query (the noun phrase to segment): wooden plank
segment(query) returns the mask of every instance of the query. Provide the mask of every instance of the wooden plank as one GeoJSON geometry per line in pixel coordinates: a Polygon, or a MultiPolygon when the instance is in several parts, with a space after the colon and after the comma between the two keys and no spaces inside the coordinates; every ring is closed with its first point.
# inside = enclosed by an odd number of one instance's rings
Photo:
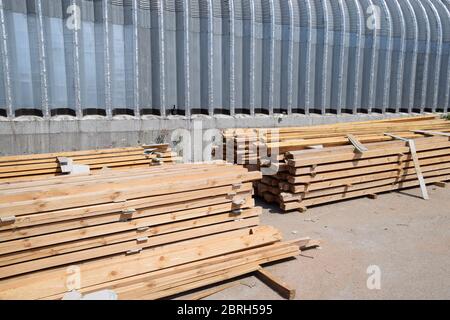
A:
{"type": "Polygon", "coordinates": [[[71,157],[85,155],[93,155],[108,154],[117,152],[140,151],[144,151],[145,149],[141,147],[130,147],[126,148],[102,149],[95,150],[73,151],[65,152],[61,152],[41,154],[15,155],[17,156],[6,156],[0,157],[0,162],[9,162],[26,160],[43,159],[53,158],[60,157],[71,157]]]}
{"type": "MultiPolygon", "coordinates": [[[[365,167],[386,164],[403,162],[412,160],[411,155],[407,153],[403,154],[399,154],[370,158],[362,160],[357,159],[353,160],[328,164],[321,164],[314,166],[300,167],[296,168],[292,167],[289,167],[289,171],[291,175],[301,175],[315,173],[319,173],[329,171],[334,171],[346,169],[350,169],[358,167],[365,167]]],[[[442,149],[435,149],[437,150],[419,152],[418,156],[420,160],[437,156],[442,156],[450,154],[450,148],[446,148],[442,149]]]]}
{"type": "Polygon", "coordinates": [[[97,181],[114,181],[117,179],[124,179],[149,174],[157,174],[171,172],[178,172],[189,169],[191,171],[203,170],[206,171],[212,170],[215,168],[231,167],[231,164],[219,163],[210,164],[206,166],[200,163],[196,163],[192,164],[169,164],[162,167],[161,166],[147,167],[145,169],[135,170],[128,170],[124,171],[120,170],[95,171],[88,175],[78,176],[77,175],[71,176],[56,176],[43,180],[35,180],[7,183],[0,183],[0,190],[18,189],[27,190],[30,188],[38,188],[37,191],[42,186],[59,184],[64,185],[69,185],[82,182],[97,181]]]}
{"type": "Polygon", "coordinates": [[[347,137],[350,142],[360,154],[361,153],[368,151],[368,148],[363,145],[353,134],[347,134],[347,137]]]}
{"type": "MultiPolygon", "coordinates": [[[[329,147],[322,149],[312,150],[302,150],[286,152],[287,157],[290,159],[296,159],[298,156],[302,159],[312,157],[321,157],[334,154],[335,155],[342,155],[347,154],[354,155],[354,147],[345,145],[346,146],[341,146],[329,147]]],[[[398,148],[407,147],[406,142],[402,141],[394,140],[390,141],[386,141],[366,144],[370,151],[393,150],[398,152],[398,148]]],[[[429,145],[430,143],[435,144],[444,144],[444,146],[448,147],[449,139],[445,137],[423,137],[415,139],[417,147],[422,151],[424,150],[431,150],[437,148],[434,146],[430,148],[429,145]]]]}
{"type": "MultiPolygon", "coordinates": [[[[367,189],[360,190],[343,194],[336,194],[328,196],[316,198],[308,199],[301,202],[289,202],[281,204],[281,208],[286,211],[290,210],[294,210],[301,207],[307,207],[315,205],[359,197],[369,194],[386,192],[414,187],[416,187],[419,183],[417,179],[414,180],[400,183],[401,184],[395,184],[367,189]]],[[[450,175],[445,175],[443,176],[432,177],[426,179],[426,183],[429,184],[441,181],[445,181],[450,180],[450,175]]]]}
{"type": "MultiPolygon", "coordinates": [[[[333,152],[327,155],[320,154],[320,149],[316,155],[312,153],[310,157],[303,157],[300,159],[294,159],[288,160],[288,165],[294,167],[300,167],[345,161],[359,160],[377,157],[381,157],[391,155],[405,154],[409,152],[409,147],[402,141],[403,146],[399,145],[386,145],[384,149],[372,149],[370,145],[368,145],[369,151],[359,155],[355,155],[354,153],[340,153],[335,149],[336,152],[333,152]]],[[[421,151],[432,150],[442,148],[449,148],[450,144],[449,141],[435,142],[437,141],[430,140],[426,146],[422,140],[419,145],[417,140],[416,143],[417,151],[421,151]]],[[[343,151],[346,152],[345,148],[343,151]]]]}
{"type": "Polygon", "coordinates": [[[229,282],[231,283],[226,283],[221,285],[210,288],[185,296],[181,297],[180,300],[200,300],[202,299],[218,293],[237,286],[241,284],[238,282],[229,282]]]}
{"type": "MultiPolygon", "coordinates": [[[[291,140],[283,142],[271,143],[267,143],[266,146],[268,149],[277,148],[282,152],[304,148],[309,146],[314,145],[333,146],[344,145],[348,144],[348,139],[345,137],[334,137],[332,138],[324,138],[304,140],[291,140]]],[[[393,138],[381,135],[369,135],[365,136],[361,135],[357,139],[362,143],[369,143],[387,141],[391,141],[393,138]]],[[[418,138],[419,135],[411,133],[402,135],[404,137],[409,139],[414,138],[418,138]]]]}
{"type": "Polygon", "coordinates": [[[446,188],[447,184],[446,182],[437,182],[433,184],[436,186],[442,188],[446,188]]]}
{"type": "MultiPolygon", "coordinates": [[[[82,263],[78,265],[80,271],[83,276],[83,286],[90,286],[142,273],[170,267],[221,255],[226,253],[260,246],[280,241],[281,236],[274,228],[264,227],[256,227],[256,228],[234,231],[218,236],[210,236],[195,240],[190,240],[175,244],[142,251],[138,256],[117,257],[82,263]]],[[[40,297],[44,291],[48,296],[63,293],[67,290],[65,284],[66,272],[65,268],[56,268],[51,270],[7,279],[0,282],[0,299],[24,299],[40,297]]]]}
{"type": "MultiPolygon", "coordinates": [[[[156,155],[152,155],[148,156],[141,154],[139,155],[126,155],[122,156],[102,158],[98,159],[76,160],[71,158],[74,164],[80,164],[89,165],[93,169],[97,168],[101,166],[116,166],[126,164],[151,163],[152,159],[156,158],[156,155]]],[[[49,169],[48,172],[58,172],[60,167],[58,161],[55,162],[51,161],[52,162],[27,164],[7,165],[3,164],[3,166],[0,166],[0,177],[5,177],[4,173],[9,173],[19,175],[24,175],[20,172],[26,172],[28,171],[33,172],[34,170],[45,169],[49,169]]]]}
{"type": "MultiPolygon", "coordinates": [[[[309,192],[322,189],[351,185],[384,179],[401,177],[406,175],[415,174],[415,170],[414,166],[404,165],[392,165],[392,166],[383,170],[379,170],[379,168],[374,168],[370,170],[360,170],[353,172],[349,172],[349,175],[342,174],[343,178],[339,176],[331,177],[327,179],[322,175],[311,179],[308,177],[289,177],[289,191],[293,193],[309,192]],[[299,182],[304,184],[293,184],[299,182]]],[[[422,167],[422,172],[429,172],[439,170],[445,170],[450,168],[450,162],[446,162],[441,164],[439,163],[428,165],[422,167]]]]}
{"type": "MultiPolygon", "coordinates": [[[[298,246],[289,242],[278,242],[267,246],[249,249],[224,255],[206,259],[168,268],[158,270],[100,284],[84,287],[78,290],[84,294],[97,291],[107,289],[115,290],[119,288],[127,288],[133,290],[144,287],[153,288],[169,283],[173,283],[185,278],[191,278],[203,274],[209,274],[218,270],[251,263],[262,264],[294,256],[299,254],[298,246]]],[[[59,299],[63,296],[59,294],[50,296],[41,297],[47,299],[59,299]]]]}
{"type": "Polygon", "coordinates": [[[409,140],[408,143],[410,147],[410,153],[411,153],[415,168],[416,174],[418,178],[423,197],[425,200],[429,200],[429,197],[425,182],[420,165],[419,159],[418,158],[415,144],[414,140],[409,140]]]}
{"type": "Polygon", "coordinates": [[[36,213],[61,209],[75,207],[82,203],[85,205],[91,205],[112,202],[119,202],[137,198],[160,195],[172,192],[181,192],[196,189],[207,189],[213,187],[228,185],[244,181],[244,182],[258,179],[262,176],[260,172],[249,172],[244,174],[238,173],[239,174],[226,173],[218,177],[209,178],[202,177],[174,183],[164,183],[152,185],[134,187],[120,188],[116,190],[107,190],[88,193],[54,197],[48,199],[24,201],[15,203],[0,204],[0,216],[7,215],[13,215],[20,216],[31,213],[36,213]]]}
{"type": "MultiPolygon", "coordinates": [[[[413,180],[417,178],[415,171],[413,171],[406,175],[394,174],[393,177],[384,179],[376,180],[371,181],[369,178],[368,182],[343,184],[343,185],[338,186],[330,188],[320,188],[316,190],[303,192],[297,194],[287,193],[281,193],[279,198],[283,201],[291,201],[308,199],[323,196],[334,194],[341,194],[345,196],[345,194],[353,191],[365,189],[369,189],[375,187],[395,183],[399,183],[413,180]]],[[[424,174],[426,178],[450,174],[450,169],[441,170],[429,171],[424,174]]]]}
{"type": "MultiPolygon", "coordinates": [[[[427,115],[423,116],[408,116],[400,118],[390,119],[373,120],[354,122],[341,122],[329,124],[311,126],[307,126],[299,127],[297,126],[278,128],[287,132],[291,132],[296,129],[303,130],[307,130],[316,129],[320,130],[324,128],[346,127],[358,125],[365,126],[369,126],[373,124],[382,123],[395,123],[404,122],[415,123],[423,121],[435,120],[439,120],[437,115],[427,115]]],[[[250,134],[257,135],[261,131],[267,131],[272,128],[234,128],[224,130],[224,136],[228,135],[232,137],[238,134],[250,134]]]]}
{"type": "MultiPolygon", "coordinates": [[[[89,176],[81,176],[85,178],[77,176],[73,177],[69,176],[61,181],[38,185],[25,187],[21,183],[9,184],[9,188],[2,194],[7,195],[26,193],[28,194],[33,191],[40,191],[45,190],[48,195],[58,195],[57,190],[60,189],[74,193],[79,192],[79,189],[87,188],[90,184],[109,186],[125,186],[132,181],[137,181],[141,183],[148,182],[150,178],[155,183],[161,180],[168,181],[178,181],[180,175],[187,179],[192,176],[208,174],[223,174],[224,172],[245,173],[248,171],[242,168],[234,168],[230,166],[221,167],[219,166],[205,169],[200,166],[191,168],[187,167],[183,170],[177,169],[173,169],[174,165],[151,170],[147,169],[138,171],[134,170],[122,172],[122,171],[89,176]],[[186,169],[191,169],[187,175],[186,169]],[[51,190],[55,193],[47,193],[51,190]]],[[[38,193],[32,196],[38,196],[38,193]]]]}
{"type": "MultiPolygon", "coordinates": [[[[178,241],[181,241],[196,237],[211,235],[247,227],[253,227],[257,221],[245,219],[241,221],[232,221],[228,223],[221,223],[221,224],[182,231],[150,238],[143,242],[134,240],[107,246],[102,246],[97,248],[44,258],[45,259],[37,259],[7,266],[0,267],[0,278],[4,278],[25,273],[39,270],[62,265],[66,265],[100,257],[110,256],[116,254],[123,254],[127,251],[146,248],[178,241]]],[[[141,238],[146,236],[140,235],[141,238]]]]}
{"type": "MultiPolygon", "coordinates": [[[[103,159],[114,159],[118,157],[137,156],[145,156],[142,149],[141,150],[133,151],[113,153],[108,153],[96,155],[91,155],[75,156],[69,157],[76,162],[78,161],[96,159],[98,160],[103,159]]],[[[0,162],[0,167],[9,166],[15,166],[36,164],[51,163],[57,163],[57,157],[51,157],[53,158],[39,159],[33,159],[17,161],[9,162],[0,162]]],[[[166,152],[167,156],[175,156],[177,155],[170,152],[166,152]]]]}
{"type": "MultiPolygon", "coordinates": [[[[238,216],[228,213],[219,213],[216,215],[200,216],[196,218],[178,221],[170,223],[127,230],[116,233],[111,233],[104,235],[89,238],[72,240],[72,242],[60,242],[56,241],[49,247],[40,247],[27,249],[20,252],[16,251],[14,254],[6,255],[2,253],[0,257],[1,265],[5,265],[15,263],[32,259],[36,259],[49,256],[68,253],[75,251],[83,250],[132,240],[133,241],[141,237],[154,237],[168,232],[172,232],[184,230],[210,224],[231,221],[237,219],[241,219],[258,216],[260,215],[260,207],[244,209],[238,216]]],[[[55,233],[55,238],[59,235],[55,233]]]]}
{"type": "Polygon", "coordinates": [[[229,260],[229,263],[221,268],[214,272],[199,272],[193,277],[179,276],[174,279],[171,277],[161,285],[149,287],[147,282],[141,283],[123,288],[119,288],[119,295],[122,294],[120,298],[129,299],[156,299],[169,296],[214,283],[223,281],[235,277],[230,275],[230,270],[246,270],[237,275],[243,275],[254,271],[260,269],[260,264],[272,262],[298,255],[298,250],[292,250],[291,251],[283,254],[272,252],[266,258],[260,259],[252,262],[248,261],[244,263],[235,264],[237,263],[229,260]],[[198,283],[198,281],[211,278],[215,279],[211,281],[198,283]],[[193,287],[192,284],[196,283],[193,287]],[[218,278],[217,276],[222,276],[218,278]]]}
{"type": "MultiPolygon", "coordinates": [[[[357,128],[357,129],[337,131],[335,132],[327,132],[327,130],[323,130],[320,132],[283,134],[274,137],[268,136],[260,138],[259,142],[266,143],[288,142],[293,141],[307,140],[314,139],[335,138],[346,137],[347,134],[360,135],[369,135],[373,136],[381,134],[386,131],[389,131],[388,128],[383,128],[386,130],[369,130],[362,128],[357,128]]],[[[434,129],[441,130],[444,134],[450,131],[450,125],[448,126],[431,127],[430,129],[434,129]]],[[[395,131],[395,133],[402,136],[406,135],[411,136],[412,131],[407,129],[403,131],[395,131]]],[[[419,133],[415,133],[417,138],[424,135],[419,133]]],[[[346,145],[350,145],[348,142],[346,145]]]]}
{"type": "Polygon", "coordinates": [[[422,134],[426,135],[437,136],[443,136],[450,137],[450,133],[442,132],[431,131],[419,130],[413,130],[413,132],[422,134]]]}
{"type": "Polygon", "coordinates": [[[30,200],[37,200],[50,197],[72,195],[83,193],[88,193],[101,190],[118,190],[132,186],[134,187],[151,184],[174,182],[196,178],[216,176],[217,177],[222,176],[228,173],[236,173],[246,174],[248,170],[241,168],[234,168],[230,166],[221,168],[220,171],[210,170],[193,170],[187,174],[184,172],[176,172],[168,170],[160,172],[144,172],[140,175],[134,175],[104,179],[101,178],[77,183],[66,183],[62,185],[50,185],[24,189],[23,188],[15,189],[11,189],[3,192],[0,196],[0,202],[14,202],[30,200]]]}
{"type": "Polygon", "coordinates": [[[296,294],[296,290],[294,289],[285,282],[271,273],[265,269],[260,268],[257,272],[256,270],[256,276],[263,282],[271,288],[278,293],[284,298],[290,300],[294,299],[296,294]]]}
{"type": "Polygon", "coordinates": [[[287,241],[284,242],[291,244],[294,244],[299,247],[299,249],[303,251],[319,247],[321,245],[321,241],[317,239],[312,239],[309,237],[303,237],[305,238],[301,238],[287,241]]]}
{"type": "MultiPolygon", "coordinates": [[[[353,169],[332,171],[322,172],[324,173],[295,176],[289,176],[288,181],[293,184],[318,182],[335,179],[364,175],[396,170],[408,171],[408,169],[415,168],[413,161],[404,161],[406,162],[393,163],[382,165],[363,167],[357,167],[353,169]]],[[[450,160],[450,155],[446,156],[430,158],[420,160],[420,162],[423,167],[430,166],[431,170],[435,170],[436,167],[432,166],[442,163],[444,168],[450,160]]]]}
{"type": "MultiPolygon", "coordinates": [[[[223,204],[215,205],[205,208],[198,208],[170,213],[161,215],[151,216],[124,222],[118,222],[111,224],[104,224],[96,226],[65,231],[54,234],[49,234],[22,239],[4,242],[0,242],[0,253],[4,254],[37,248],[63,242],[75,241],[117,232],[158,225],[170,222],[180,221],[203,216],[216,214],[231,211],[237,207],[230,202],[223,204]]],[[[247,208],[254,206],[254,200],[250,198],[246,198],[244,204],[238,208],[247,208]]]]}
{"type": "Polygon", "coordinates": [[[144,165],[152,166],[164,163],[171,163],[179,159],[168,147],[156,148],[154,152],[149,154],[145,153],[146,149],[139,147],[137,148],[125,148],[96,150],[34,155],[30,155],[6,157],[0,157],[0,182],[23,181],[41,179],[49,176],[62,174],[57,159],[62,157],[72,159],[75,164],[82,164],[89,165],[91,170],[98,170],[105,167],[122,169],[123,168],[133,166],[140,167],[144,165]]]}
{"type": "Polygon", "coordinates": [[[395,139],[400,140],[406,141],[410,149],[410,153],[413,160],[414,165],[417,177],[419,181],[420,186],[423,198],[426,200],[429,200],[429,197],[425,182],[423,177],[422,172],[417,154],[417,151],[415,141],[412,139],[405,139],[391,134],[385,133],[385,135],[389,136],[395,139]]]}
{"type": "MultiPolygon", "coordinates": [[[[394,126],[380,126],[376,128],[358,127],[334,129],[326,129],[307,131],[302,131],[286,133],[280,132],[274,135],[268,134],[264,134],[259,137],[259,142],[269,143],[286,142],[315,139],[334,138],[345,137],[347,134],[381,136],[383,132],[394,132],[399,135],[411,135],[411,133],[419,138],[424,133],[416,132],[415,129],[425,129],[434,132],[442,132],[447,133],[450,129],[450,124],[440,122],[440,123],[428,125],[409,125],[400,127],[394,126]]],[[[247,139],[244,137],[237,137],[234,142],[238,145],[247,139]]],[[[247,146],[247,144],[242,146],[247,146]]]]}
{"type": "MultiPolygon", "coordinates": [[[[165,290],[161,290],[155,293],[145,294],[141,294],[136,298],[139,300],[152,300],[170,296],[184,292],[201,287],[215,283],[235,278],[243,275],[248,274],[260,269],[260,266],[254,265],[246,265],[244,266],[230,269],[220,275],[215,275],[215,276],[200,280],[191,282],[189,279],[189,283],[165,290]]],[[[125,296],[121,295],[120,298],[129,299],[125,296]]]]}
{"type": "Polygon", "coordinates": [[[131,200],[119,203],[112,203],[81,207],[28,215],[17,217],[15,223],[11,225],[0,226],[0,235],[3,239],[8,240],[52,232],[60,231],[82,227],[92,226],[97,224],[120,221],[121,215],[121,211],[131,207],[137,210],[131,217],[134,218],[145,216],[149,211],[142,212],[140,209],[147,208],[155,208],[155,213],[160,213],[192,208],[210,204],[230,193],[233,192],[239,193],[252,191],[252,183],[245,183],[235,188],[230,185],[208,189],[208,193],[209,197],[205,200],[205,189],[181,192],[162,195],[131,200]],[[52,223],[43,227],[39,227],[39,225],[52,223]],[[6,234],[5,230],[12,230],[6,234]],[[33,226],[38,226],[34,228],[29,228],[33,226]]]}
{"type": "MultiPolygon", "coordinates": [[[[127,242],[133,244],[137,239],[145,237],[151,237],[150,242],[155,243],[155,237],[171,232],[176,232],[209,225],[216,223],[225,223],[236,220],[236,216],[228,214],[222,214],[194,219],[162,225],[141,230],[134,230],[106,236],[99,238],[82,240],[75,242],[57,244],[50,247],[38,248],[1,256],[1,266],[54,256],[94,248],[103,247],[108,245],[127,242]]],[[[260,212],[252,210],[244,210],[239,216],[238,223],[242,218],[247,220],[240,222],[244,226],[254,226],[258,225],[259,218],[257,218],[260,212]]],[[[107,250],[99,252],[106,256],[107,250]]],[[[124,249],[123,252],[128,251],[124,249]]],[[[192,234],[195,233],[195,229],[192,234]]]]}

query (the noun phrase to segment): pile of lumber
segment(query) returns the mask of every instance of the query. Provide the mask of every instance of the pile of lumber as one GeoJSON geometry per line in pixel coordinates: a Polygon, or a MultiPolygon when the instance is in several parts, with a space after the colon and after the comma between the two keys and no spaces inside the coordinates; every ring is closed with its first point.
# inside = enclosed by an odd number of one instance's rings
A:
{"type": "MultiPolygon", "coordinates": [[[[425,184],[440,183],[450,180],[450,135],[439,135],[412,139],[415,148],[411,149],[410,140],[399,139],[394,141],[364,144],[365,150],[361,152],[352,146],[333,147],[314,150],[291,151],[286,153],[287,163],[287,170],[274,176],[265,176],[258,186],[258,194],[269,202],[277,202],[284,211],[297,210],[304,211],[307,207],[347,199],[364,196],[375,198],[376,194],[401,189],[419,186],[422,178],[425,184]]],[[[423,196],[427,198],[426,188],[423,196]]]]}
{"type": "Polygon", "coordinates": [[[92,171],[108,168],[119,170],[126,170],[132,168],[144,168],[155,165],[178,162],[180,159],[171,149],[168,144],[157,144],[155,145],[145,145],[137,147],[119,148],[77,151],[42,154],[37,154],[0,157],[0,183],[31,180],[44,179],[54,176],[58,176],[69,172],[64,170],[62,161],[70,161],[71,165],[82,165],[87,166],[92,171]]]}
{"type": "Polygon", "coordinates": [[[0,299],[61,299],[68,291],[75,290],[83,294],[109,289],[117,293],[119,299],[152,299],[163,298],[260,270],[262,264],[293,257],[299,254],[303,240],[283,242],[280,232],[271,226],[259,226],[260,208],[254,206],[252,182],[261,178],[260,172],[251,172],[241,166],[219,163],[207,164],[173,164],[136,170],[109,171],[87,176],[62,176],[52,179],[0,184],[0,299]]]}
{"type": "Polygon", "coordinates": [[[447,172],[446,162],[450,154],[446,144],[450,133],[450,122],[435,115],[427,115],[415,117],[303,127],[260,129],[230,129],[224,131],[223,156],[227,161],[242,164],[249,169],[263,172],[264,176],[261,181],[255,183],[257,194],[268,202],[279,203],[281,208],[287,211],[297,209],[303,210],[307,207],[319,204],[418,185],[419,182],[407,143],[398,139],[417,141],[418,149],[419,166],[423,166],[426,183],[445,180],[447,172]],[[434,141],[440,141],[435,150],[426,145],[434,145],[434,141]],[[374,153],[372,149],[383,150],[374,153]]]}

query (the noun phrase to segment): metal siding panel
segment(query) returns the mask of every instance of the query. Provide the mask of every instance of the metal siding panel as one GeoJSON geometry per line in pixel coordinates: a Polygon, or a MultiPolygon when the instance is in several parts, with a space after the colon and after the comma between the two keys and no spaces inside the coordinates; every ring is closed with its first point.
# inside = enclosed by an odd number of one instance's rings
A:
{"type": "Polygon", "coordinates": [[[411,0],[414,5],[414,9],[417,17],[418,17],[419,35],[419,51],[416,70],[416,85],[415,100],[414,107],[420,109],[423,113],[426,106],[427,91],[428,79],[429,65],[431,46],[431,30],[429,18],[423,5],[420,0],[411,0]]]}
{"type": "Polygon", "coordinates": [[[441,78],[440,91],[442,98],[440,105],[442,105],[442,111],[447,112],[450,108],[450,0],[444,0],[446,3],[441,3],[443,9],[445,13],[446,18],[442,20],[445,24],[444,25],[445,43],[442,60],[443,61],[443,65],[441,70],[443,74],[442,74],[441,78]],[[445,77],[444,72],[447,72],[445,77]]]}
{"type": "Polygon", "coordinates": [[[8,45],[8,34],[7,30],[6,19],[3,0],[0,0],[0,43],[2,67],[1,66],[2,79],[2,83],[4,104],[3,105],[6,110],[6,116],[10,119],[12,119],[14,115],[13,113],[12,98],[11,86],[10,71],[10,63],[8,45]]]}
{"type": "Polygon", "coordinates": [[[9,28],[7,31],[8,34],[14,34],[14,37],[8,37],[8,46],[10,58],[11,93],[13,97],[13,105],[15,110],[23,108],[27,108],[29,109],[37,107],[34,100],[33,91],[32,69],[31,60],[31,49],[29,43],[29,39],[27,17],[24,13],[10,12],[6,13],[7,24],[9,28]]]}
{"type": "Polygon", "coordinates": [[[407,26],[406,30],[408,30],[407,35],[405,59],[405,72],[404,79],[410,79],[409,83],[405,81],[403,87],[402,97],[402,101],[408,101],[404,104],[405,108],[408,112],[412,112],[414,105],[414,99],[416,80],[416,75],[417,61],[419,41],[419,32],[416,14],[409,0],[400,2],[400,5],[405,8],[404,13],[405,19],[407,22],[407,26]]]}
{"type": "Polygon", "coordinates": [[[429,97],[427,105],[429,109],[431,106],[431,111],[434,112],[437,110],[438,105],[439,81],[441,66],[443,40],[443,36],[442,23],[440,17],[436,8],[434,4],[430,0],[426,0],[425,2],[429,9],[429,17],[434,17],[434,21],[433,25],[437,28],[437,32],[433,32],[437,38],[434,44],[436,46],[435,50],[431,53],[435,63],[433,65],[432,70],[430,70],[428,89],[432,91],[428,96],[429,97]]]}
{"type": "Polygon", "coordinates": [[[394,41],[393,61],[393,66],[390,81],[391,90],[390,91],[390,104],[395,107],[395,112],[399,112],[403,106],[402,95],[402,90],[404,79],[405,58],[406,46],[406,24],[403,11],[400,5],[397,1],[391,1],[387,4],[391,6],[391,11],[397,14],[392,16],[397,18],[397,28],[394,28],[394,30],[398,28],[401,30],[396,30],[396,32],[400,37],[397,36],[394,41]]]}

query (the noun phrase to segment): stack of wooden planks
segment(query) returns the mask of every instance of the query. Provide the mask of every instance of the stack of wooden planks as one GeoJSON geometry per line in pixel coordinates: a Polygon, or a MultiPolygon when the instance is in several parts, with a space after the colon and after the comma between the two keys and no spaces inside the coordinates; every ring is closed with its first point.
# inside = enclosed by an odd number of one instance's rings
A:
{"type": "Polygon", "coordinates": [[[83,294],[106,289],[114,290],[120,299],[156,299],[170,296],[260,270],[262,264],[296,256],[300,253],[301,240],[283,242],[280,232],[271,226],[259,226],[260,208],[254,206],[252,182],[261,178],[260,172],[251,172],[241,166],[219,163],[207,164],[170,164],[163,166],[123,171],[109,171],[87,176],[62,176],[52,179],[0,184],[0,299],[60,299],[70,290],[77,290],[83,294]]]}
{"type": "Polygon", "coordinates": [[[414,117],[305,127],[262,129],[232,129],[224,131],[224,154],[228,161],[243,164],[250,169],[261,171],[266,174],[261,181],[255,183],[257,194],[268,202],[279,203],[282,209],[287,211],[295,209],[303,210],[307,207],[328,202],[412,186],[419,184],[407,142],[396,139],[411,139],[418,142],[419,165],[424,167],[425,182],[444,181],[447,173],[446,161],[450,155],[447,145],[450,132],[450,122],[435,115],[414,117]],[[435,141],[440,141],[435,148],[440,150],[428,149],[427,144],[433,146],[435,141]],[[374,153],[372,149],[382,150],[374,153]]]}
{"type": "Polygon", "coordinates": [[[439,135],[414,139],[419,168],[418,173],[409,142],[400,140],[367,144],[363,144],[367,150],[359,152],[352,146],[333,147],[316,150],[290,151],[286,153],[287,161],[287,171],[281,172],[274,176],[266,176],[258,186],[258,193],[269,202],[277,202],[284,211],[303,210],[310,206],[363,196],[375,197],[379,193],[419,186],[420,182],[420,175],[424,177],[426,184],[450,181],[450,136],[440,136],[439,135]]]}
{"type": "Polygon", "coordinates": [[[0,157],[0,183],[41,179],[61,175],[62,173],[60,159],[63,158],[71,159],[74,164],[89,166],[90,170],[94,171],[106,168],[125,170],[132,168],[143,168],[158,164],[171,163],[180,160],[167,144],[158,144],[156,145],[147,145],[136,147],[103,149],[40,154],[9,156],[0,157]]]}

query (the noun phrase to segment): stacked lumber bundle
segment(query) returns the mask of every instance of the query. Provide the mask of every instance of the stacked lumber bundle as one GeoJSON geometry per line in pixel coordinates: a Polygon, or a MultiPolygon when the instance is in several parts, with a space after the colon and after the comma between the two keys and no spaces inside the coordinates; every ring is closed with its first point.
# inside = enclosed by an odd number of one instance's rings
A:
{"type": "Polygon", "coordinates": [[[135,147],[77,151],[44,154],[40,154],[9,156],[0,157],[0,183],[9,182],[31,180],[46,178],[53,176],[57,176],[62,174],[60,159],[63,158],[71,159],[73,164],[82,165],[87,165],[93,171],[107,168],[125,170],[132,168],[143,168],[158,164],[171,163],[180,160],[167,144],[158,144],[135,147]]]}
{"type": "Polygon", "coordinates": [[[411,156],[404,142],[398,142],[397,138],[417,140],[422,149],[419,150],[420,166],[426,166],[424,175],[427,182],[445,179],[446,171],[427,172],[439,169],[448,169],[440,161],[447,162],[448,150],[445,146],[449,139],[441,136],[450,134],[450,122],[435,115],[414,117],[305,127],[262,129],[233,129],[224,131],[224,154],[227,161],[243,164],[247,167],[263,172],[265,176],[255,184],[257,194],[268,202],[278,203],[286,211],[296,209],[304,210],[306,207],[348,198],[397,189],[404,186],[416,186],[418,182],[411,156]],[[427,149],[426,143],[433,145],[433,140],[444,140],[443,150],[438,151],[427,149]],[[373,154],[366,149],[375,148],[390,150],[385,153],[381,152],[373,154]],[[439,178],[429,175],[442,173],[444,177],[439,178]],[[347,153],[341,158],[335,156],[341,153],[347,153]],[[401,146],[398,151],[390,146],[401,146]],[[395,182],[394,186],[385,186],[395,182]]]}
{"type": "Polygon", "coordinates": [[[286,153],[287,163],[287,171],[278,173],[275,177],[264,177],[258,187],[258,193],[269,202],[277,202],[284,211],[296,210],[304,211],[308,207],[321,204],[363,196],[370,196],[375,198],[376,194],[396,190],[418,186],[422,175],[426,184],[450,181],[450,135],[435,135],[414,139],[418,166],[416,166],[409,142],[400,140],[384,142],[364,144],[365,150],[361,153],[352,146],[330,147],[325,149],[292,151],[286,153]]]}
{"type": "Polygon", "coordinates": [[[272,227],[259,225],[260,208],[254,206],[252,181],[262,178],[260,172],[250,172],[241,166],[220,163],[210,164],[177,164],[126,171],[106,171],[101,174],[86,176],[62,176],[54,179],[0,184],[0,299],[61,299],[69,290],[76,289],[83,294],[106,289],[114,290],[120,299],[154,299],[166,297],[259,270],[263,264],[299,255],[300,241],[283,242],[280,232],[272,227]]]}

